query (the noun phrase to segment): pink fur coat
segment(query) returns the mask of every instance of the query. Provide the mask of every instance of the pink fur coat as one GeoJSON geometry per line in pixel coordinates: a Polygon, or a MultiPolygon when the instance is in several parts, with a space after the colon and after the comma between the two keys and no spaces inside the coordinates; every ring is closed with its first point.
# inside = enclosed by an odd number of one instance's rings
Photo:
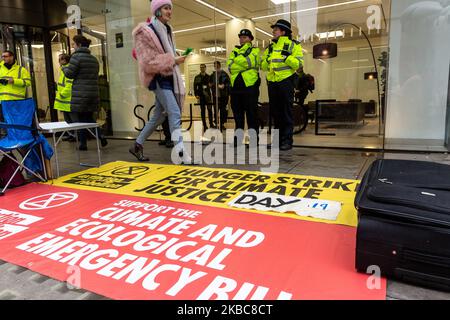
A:
{"type": "MultiPolygon", "coordinates": [[[[165,53],[163,48],[157,36],[153,31],[146,23],[140,23],[133,31],[133,36],[136,54],[139,66],[139,77],[142,84],[147,88],[156,75],[169,76],[173,75],[176,76],[174,72],[175,65],[175,59],[172,53],[165,53]]],[[[180,108],[182,108],[184,101],[184,95],[177,98],[180,108]]],[[[179,83],[183,83],[181,79],[179,79],[179,83]]],[[[182,91],[184,92],[184,87],[182,91]]]]}

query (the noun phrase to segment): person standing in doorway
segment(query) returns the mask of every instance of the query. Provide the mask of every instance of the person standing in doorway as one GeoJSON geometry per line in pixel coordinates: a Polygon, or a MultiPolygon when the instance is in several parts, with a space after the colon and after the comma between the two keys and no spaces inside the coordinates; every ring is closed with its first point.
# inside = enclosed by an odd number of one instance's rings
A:
{"type": "MultiPolygon", "coordinates": [[[[0,63],[0,121],[3,121],[3,116],[1,110],[1,105],[2,101],[22,100],[27,98],[27,87],[31,87],[31,78],[28,70],[17,63],[15,55],[12,51],[6,50],[1,54],[2,60],[0,63]]],[[[6,134],[5,129],[0,129],[0,137],[6,134]]]]}
{"type": "Polygon", "coordinates": [[[269,96],[270,111],[275,123],[275,129],[280,129],[280,150],[285,151],[292,149],[293,141],[293,116],[292,111],[294,99],[294,92],[296,76],[296,71],[303,66],[303,55],[302,48],[299,42],[292,39],[291,22],[281,19],[271,26],[274,38],[269,46],[265,51],[262,60],[262,69],[268,72],[267,76],[269,96]]]}
{"type": "MultiPolygon", "coordinates": [[[[81,35],[74,35],[73,40],[75,51],[71,57],[68,65],[62,67],[63,74],[69,79],[73,79],[72,90],[72,94],[70,106],[70,122],[95,123],[94,113],[99,110],[99,87],[98,83],[99,71],[99,63],[96,58],[92,55],[89,47],[92,41],[81,35]]],[[[80,143],[79,150],[83,151],[87,151],[87,130],[80,130],[78,135],[80,143]]],[[[102,147],[106,146],[108,143],[99,130],[99,134],[102,147]]]]}
{"type": "MultiPolygon", "coordinates": [[[[71,57],[67,54],[59,54],[60,73],[59,78],[57,84],[57,88],[54,106],[54,109],[63,112],[64,120],[68,123],[72,122],[70,119],[72,91],[73,80],[67,78],[61,68],[68,65],[71,57]]],[[[71,134],[68,138],[62,140],[73,142],[77,139],[71,134]]]]}
{"type": "Polygon", "coordinates": [[[302,67],[297,71],[298,77],[298,79],[297,79],[295,96],[297,101],[300,106],[303,106],[308,95],[314,91],[315,89],[315,81],[313,76],[304,72],[303,67],[302,67]]]}
{"type": "MultiPolygon", "coordinates": [[[[254,39],[252,32],[247,29],[242,29],[238,35],[240,43],[231,53],[227,63],[231,76],[231,105],[235,121],[236,129],[240,129],[244,130],[246,117],[247,121],[247,125],[248,129],[254,129],[258,135],[259,129],[259,125],[257,119],[257,106],[259,95],[260,78],[259,76],[260,54],[260,49],[252,46],[252,42],[254,39]]],[[[234,145],[236,146],[238,142],[236,136],[234,145]]]]}
{"type": "Polygon", "coordinates": [[[31,87],[31,78],[29,73],[27,69],[19,65],[16,60],[15,54],[11,51],[4,51],[1,56],[3,61],[0,64],[0,104],[2,100],[3,101],[19,100],[23,100],[27,98],[27,87],[31,87]]]}
{"type": "Polygon", "coordinates": [[[214,64],[215,71],[213,73],[210,77],[210,85],[212,92],[214,104],[218,103],[218,108],[217,108],[220,113],[220,130],[223,131],[225,130],[225,124],[227,121],[227,106],[229,101],[230,89],[230,85],[231,83],[230,78],[227,73],[223,70],[219,61],[215,61],[214,64]],[[217,88],[215,87],[217,83],[217,88]]]}
{"type": "Polygon", "coordinates": [[[192,159],[184,150],[181,132],[181,110],[184,103],[185,90],[181,75],[180,65],[185,62],[186,57],[177,55],[175,41],[171,26],[168,24],[172,17],[172,10],[173,6],[171,0],[152,0],[151,5],[152,17],[150,23],[140,23],[133,31],[136,55],[139,65],[139,74],[142,84],[155,93],[155,110],[134,144],[130,147],[129,152],[135,156],[139,161],[148,161],[143,152],[143,145],[146,140],[164,120],[168,117],[169,124],[172,140],[175,144],[175,152],[180,158],[182,164],[192,164],[192,159]],[[176,135],[178,140],[173,141],[176,135]]]}
{"type": "Polygon", "coordinates": [[[200,104],[201,111],[201,115],[203,126],[204,131],[208,130],[208,127],[206,123],[206,108],[208,111],[209,125],[210,129],[215,127],[213,114],[212,105],[211,93],[209,85],[210,81],[210,76],[206,72],[207,68],[205,64],[200,64],[200,74],[196,75],[194,79],[194,94],[200,104]]]}

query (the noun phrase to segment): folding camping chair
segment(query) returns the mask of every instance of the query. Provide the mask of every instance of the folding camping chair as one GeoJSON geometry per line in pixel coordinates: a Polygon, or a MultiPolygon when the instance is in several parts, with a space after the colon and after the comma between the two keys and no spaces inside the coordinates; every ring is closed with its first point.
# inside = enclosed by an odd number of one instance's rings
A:
{"type": "Polygon", "coordinates": [[[4,195],[5,191],[9,186],[16,175],[21,174],[21,170],[25,170],[43,182],[47,181],[47,173],[45,168],[42,136],[38,133],[37,129],[36,107],[33,99],[24,99],[26,100],[8,101],[2,101],[2,110],[5,123],[0,123],[0,127],[6,128],[7,135],[0,140],[0,154],[9,158],[17,164],[17,168],[11,176],[9,180],[0,192],[0,196],[4,195]],[[40,160],[43,164],[39,166],[42,170],[33,170],[24,164],[32,158],[30,156],[37,145],[39,147],[40,155],[40,160]],[[13,150],[21,155],[22,160],[17,160],[13,155],[13,150]],[[39,171],[42,171],[43,177],[39,171]]]}

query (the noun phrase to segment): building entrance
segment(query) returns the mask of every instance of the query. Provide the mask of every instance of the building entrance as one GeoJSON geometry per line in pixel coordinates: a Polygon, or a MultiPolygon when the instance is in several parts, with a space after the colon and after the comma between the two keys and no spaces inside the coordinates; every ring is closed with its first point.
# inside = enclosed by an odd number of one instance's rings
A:
{"type": "MultiPolygon", "coordinates": [[[[51,101],[49,93],[49,89],[54,89],[48,85],[47,63],[52,67],[52,61],[58,61],[57,54],[64,52],[68,52],[68,38],[65,34],[55,31],[50,31],[52,54],[57,56],[50,59],[46,59],[45,53],[44,36],[44,29],[37,27],[0,23],[0,51],[10,50],[15,53],[17,58],[17,63],[27,69],[30,73],[32,82],[32,86],[28,90],[27,97],[33,97],[37,103],[38,113],[40,120],[51,120],[51,101]]],[[[50,81],[54,82],[54,78],[50,81]]]]}

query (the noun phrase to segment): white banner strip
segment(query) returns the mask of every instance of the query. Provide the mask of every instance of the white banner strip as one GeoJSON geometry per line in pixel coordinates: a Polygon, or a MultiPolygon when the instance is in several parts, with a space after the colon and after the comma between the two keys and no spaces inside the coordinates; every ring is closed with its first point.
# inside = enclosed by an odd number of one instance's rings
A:
{"type": "Polygon", "coordinates": [[[336,221],[339,214],[341,212],[342,206],[340,202],[305,198],[300,198],[267,193],[245,192],[229,202],[228,205],[235,208],[255,210],[270,212],[287,213],[292,212],[300,216],[309,217],[326,220],[336,221]]]}

